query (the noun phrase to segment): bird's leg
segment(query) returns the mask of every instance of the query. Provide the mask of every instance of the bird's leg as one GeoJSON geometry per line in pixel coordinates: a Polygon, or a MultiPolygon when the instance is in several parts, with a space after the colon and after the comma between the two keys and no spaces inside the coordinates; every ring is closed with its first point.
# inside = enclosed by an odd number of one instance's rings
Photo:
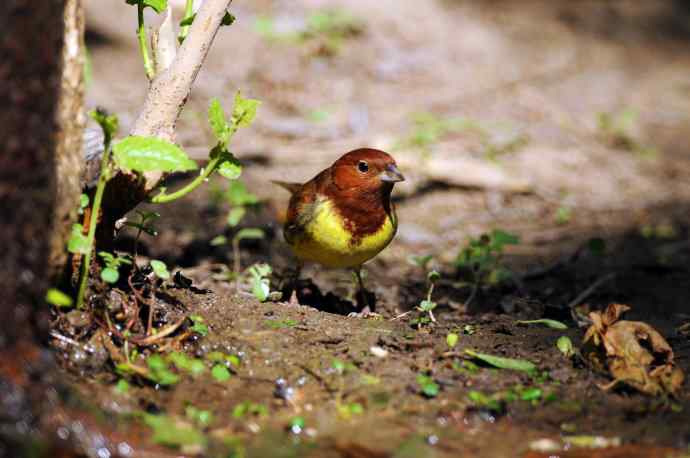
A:
{"type": "Polygon", "coordinates": [[[299,287],[299,279],[303,265],[302,261],[297,261],[295,269],[289,269],[287,277],[287,284],[291,292],[290,297],[288,303],[290,305],[300,305],[297,295],[297,291],[299,287]]]}
{"type": "Polygon", "coordinates": [[[358,294],[362,301],[363,306],[360,313],[351,313],[350,316],[354,316],[366,318],[369,317],[375,317],[380,315],[373,312],[371,307],[369,303],[368,292],[365,287],[361,272],[362,267],[359,266],[353,269],[358,285],[358,294]]]}

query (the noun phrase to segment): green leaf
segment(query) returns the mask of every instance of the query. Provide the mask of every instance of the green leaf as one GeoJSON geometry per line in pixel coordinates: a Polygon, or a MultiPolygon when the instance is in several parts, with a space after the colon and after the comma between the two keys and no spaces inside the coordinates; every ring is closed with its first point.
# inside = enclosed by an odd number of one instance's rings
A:
{"type": "Polygon", "coordinates": [[[221,22],[221,26],[229,26],[233,24],[236,20],[236,17],[227,11],[226,11],[223,17],[221,22]]]}
{"type": "Polygon", "coordinates": [[[242,97],[240,91],[237,91],[235,98],[233,111],[231,121],[233,126],[237,129],[248,126],[252,123],[256,115],[257,109],[261,102],[259,100],[251,99],[246,99],[242,97]]]}
{"type": "Polygon", "coordinates": [[[435,302],[427,300],[423,300],[420,304],[420,309],[425,312],[428,312],[433,310],[437,305],[435,302]]]}
{"type": "Polygon", "coordinates": [[[520,393],[520,399],[525,401],[529,401],[538,400],[542,398],[543,393],[541,389],[536,387],[532,387],[526,389],[520,393]]]}
{"type": "Polygon", "coordinates": [[[167,0],[126,0],[126,4],[135,5],[141,4],[145,7],[149,7],[153,9],[156,13],[160,13],[167,8],[167,0]]]}
{"type": "Polygon", "coordinates": [[[215,237],[210,241],[210,245],[214,246],[218,246],[227,244],[227,237],[223,236],[224,235],[220,235],[215,237]]]}
{"type": "Polygon", "coordinates": [[[190,315],[190,319],[192,320],[193,324],[190,329],[194,332],[202,336],[208,335],[209,331],[208,326],[204,323],[204,319],[198,315],[190,315]]]}
{"type": "Polygon", "coordinates": [[[64,308],[72,306],[73,302],[72,298],[63,292],[55,288],[51,288],[47,291],[45,301],[59,308],[64,308]]]}
{"type": "Polygon", "coordinates": [[[493,248],[500,251],[506,245],[515,245],[520,243],[520,240],[518,236],[501,230],[495,229],[497,230],[493,230],[490,236],[491,240],[491,244],[493,248]]]}
{"type": "Polygon", "coordinates": [[[152,437],[153,442],[169,447],[175,448],[195,446],[200,446],[204,447],[206,444],[206,438],[203,433],[192,426],[165,415],[155,415],[144,413],[143,418],[145,424],[153,429],[154,433],[152,437]]]}
{"type": "Polygon", "coordinates": [[[185,414],[187,418],[197,424],[198,427],[204,428],[210,425],[213,421],[213,416],[212,412],[205,410],[199,409],[195,406],[189,405],[185,410],[185,414]]]}
{"type": "Polygon", "coordinates": [[[454,333],[448,333],[446,337],[446,342],[449,348],[453,348],[457,345],[459,338],[458,334],[454,333]]]}
{"type": "Polygon", "coordinates": [[[161,385],[173,385],[179,381],[179,376],[170,371],[167,363],[158,353],[147,357],[147,363],[150,375],[149,377],[152,381],[161,385]]]}
{"type": "Polygon", "coordinates": [[[260,302],[266,301],[270,293],[270,284],[268,280],[260,278],[255,278],[252,285],[252,293],[260,302]]]}
{"type": "Polygon", "coordinates": [[[470,356],[498,368],[528,372],[532,372],[536,371],[536,367],[531,361],[496,356],[477,352],[471,349],[466,349],[465,353],[470,356]]]}
{"type": "Polygon", "coordinates": [[[262,239],[266,236],[263,230],[258,228],[243,228],[234,235],[233,239],[237,241],[247,239],[262,239]]]}
{"type": "Polygon", "coordinates": [[[225,382],[231,378],[231,374],[225,366],[219,364],[212,367],[211,373],[214,379],[219,382],[225,382]]]}
{"type": "Polygon", "coordinates": [[[150,264],[156,276],[161,279],[166,280],[170,278],[170,273],[168,270],[166,265],[162,261],[156,260],[150,260],[150,264]]]}
{"type": "Polygon", "coordinates": [[[115,390],[120,393],[122,394],[126,394],[129,390],[130,386],[126,379],[120,379],[115,386],[115,390]]]}
{"type": "Polygon", "coordinates": [[[84,209],[88,207],[90,200],[88,195],[83,193],[80,196],[80,203],[79,214],[83,214],[84,209]]]}
{"type": "Polygon", "coordinates": [[[413,264],[425,270],[429,262],[433,259],[433,255],[426,255],[420,256],[416,255],[412,255],[407,259],[413,264]]]}
{"type": "Polygon", "coordinates": [[[119,126],[119,122],[116,115],[108,115],[104,110],[100,109],[95,109],[97,110],[92,110],[89,114],[92,119],[98,123],[101,128],[107,136],[112,137],[116,134],[119,126]]]}
{"type": "Polygon", "coordinates": [[[227,224],[231,227],[237,226],[242,219],[246,213],[246,208],[241,206],[242,207],[235,207],[231,209],[228,215],[227,220],[227,224]]]}
{"type": "Polygon", "coordinates": [[[117,269],[110,267],[105,267],[101,272],[100,276],[102,280],[108,283],[113,284],[117,282],[119,278],[119,273],[117,269]]]}
{"type": "Polygon", "coordinates": [[[539,319],[535,320],[522,320],[516,321],[516,324],[540,324],[544,325],[549,328],[554,329],[563,330],[568,329],[568,326],[563,323],[562,322],[550,319],[539,319]]]}
{"type": "Polygon", "coordinates": [[[228,151],[224,151],[222,154],[222,158],[220,162],[217,167],[217,172],[222,176],[227,179],[232,180],[236,180],[241,176],[242,170],[242,166],[240,162],[233,154],[228,151]]]}
{"type": "Polygon", "coordinates": [[[190,26],[193,22],[196,17],[196,12],[189,17],[183,18],[180,22],[179,24],[181,27],[186,26],[190,26]]]}
{"type": "Polygon", "coordinates": [[[208,111],[208,117],[209,123],[218,142],[222,145],[226,145],[228,141],[230,133],[230,129],[226,120],[225,114],[220,102],[217,98],[213,98],[210,103],[208,111]]]}
{"type": "Polygon", "coordinates": [[[562,336],[558,338],[556,344],[557,348],[567,357],[570,357],[574,355],[574,351],[573,344],[570,338],[566,336],[562,336]]]}
{"type": "Polygon", "coordinates": [[[422,374],[417,375],[417,382],[419,385],[424,396],[431,398],[437,396],[440,391],[440,386],[434,382],[432,377],[422,374]]]}
{"type": "Polygon", "coordinates": [[[85,254],[89,253],[91,247],[87,236],[83,234],[83,226],[80,224],[73,224],[71,234],[68,243],[68,251],[75,254],[85,254]]]}
{"type": "Polygon", "coordinates": [[[438,280],[440,279],[440,275],[437,271],[433,270],[427,274],[427,281],[430,283],[434,283],[438,280]]]}
{"type": "Polygon", "coordinates": [[[194,170],[198,168],[197,163],[189,158],[185,152],[178,146],[165,140],[155,137],[129,136],[114,144],[113,148],[114,160],[119,167],[126,170],[131,170],[142,173],[151,171],[176,172],[194,170]]]}

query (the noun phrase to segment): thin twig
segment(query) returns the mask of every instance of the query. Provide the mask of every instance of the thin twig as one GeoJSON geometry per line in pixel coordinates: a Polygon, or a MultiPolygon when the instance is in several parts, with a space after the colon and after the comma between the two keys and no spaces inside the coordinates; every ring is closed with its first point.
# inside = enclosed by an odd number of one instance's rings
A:
{"type": "Polygon", "coordinates": [[[598,288],[603,284],[608,281],[614,278],[617,275],[614,273],[610,273],[600,278],[593,283],[567,304],[566,308],[571,310],[571,314],[576,322],[580,322],[574,313],[574,307],[578,305],[588,297],[598,288]]]}

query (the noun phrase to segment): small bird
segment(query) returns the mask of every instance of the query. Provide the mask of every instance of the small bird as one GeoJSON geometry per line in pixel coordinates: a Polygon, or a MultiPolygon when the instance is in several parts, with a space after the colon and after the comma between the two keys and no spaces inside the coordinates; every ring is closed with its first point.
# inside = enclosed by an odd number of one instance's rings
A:
{"type": "MultiPolygon", "coordinates": [[[[292,193],[284,227],[284,237],[300,261],[309,261],[333,268],[351,268],[355,271],[362,299],[366,297],[361,272],[361,265],[373,258],[391,242],[397,230],[398,222],[394,206],[390,198],[394,183],[405,180],[393,158],[385,152],[376,149],[364,148],[348,152],[337,160],[329,167],[304,184],[274,181],[292,193]]],[[[365,303],[362,314],[371,313],[369,305],[365,303]]]]}

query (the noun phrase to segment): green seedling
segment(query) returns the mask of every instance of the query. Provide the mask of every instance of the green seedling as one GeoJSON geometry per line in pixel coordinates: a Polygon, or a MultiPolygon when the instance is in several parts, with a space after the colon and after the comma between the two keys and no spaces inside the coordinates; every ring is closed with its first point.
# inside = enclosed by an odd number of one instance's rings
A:
{"type": "Polygon", "coordinates": [[[337,411],[340,417],[346,420],[350,420],[353,416],[360,415],[364,413],[364,408],[361,403],[355,402],[351,403],[337,403],[336,406],[337,411]]]}
{"type": "Polygon", "coordinates": [[[420,303],[415,309],[427,316],[422,316],[412,320],[412,324],[420,327],[425,324],[431,323],[435,323],[436,319],[432,311],[437,307],[437,303],[431,300],[435,284],[440,278],[440,274],[433,270],[427,273],[427,294],[425,299],[420,302],[420,303]]]}
{"type": "Polygon", "coordinates": [[[115,391],[120,394],[127,394],[130,388],[130,386],[127,380],[123,379],[119,379],[117,383],[114,388],[115,391]]]}
{"type": "Polygon", "coordinates": [[[408,262],[411,264],[421,268],[422,270],[427,271],[429,263],[433,260],[433,256],[429,254],[425,255],[412,255],[408,257],[408,262]]]}
{"type": "Polygon", "coordinates": [[[617,113],[599,113],[597,121],[598,123],[598,136],[602,142],[611,147],[633,152],[643,158],[654,158],[659,153],[655,147],[644,144],[634,137],[633,132],[638,121],[638,112],[632,109],[627,109],[617,113]]]}
{"type": "Polygon", "coordinates": [[[301,434],[305,427],[306,423],[304,417],[298,416],[296,416],[291,419],[289,423],[289,430],[294,434],[301,434]]]}
{"type": "Polygon", "coordinates": [[[234,407],[232,413],[232,417],[236,419],[240,419],[249,416],[257,417],[262,418],[267,417],[269,413],[268,409],[265,405],[248,401],[244,401],[234,407]]]}
{"type": "Polygon", "coordinates": [[[165,263],[159,260],[151,260],[149,263],[152,269],[154,274],[159,278],[163,280],[170,279],[170,273],[165,263]]]}
{"type": "Polygon", "coordinates": [[[153,211],[143,211],[135,210],[139,218],[137,221],[131,221],[127,220],[124,224],[126,227],[130,227],[136,230],[133,247],[134,258],[138,257],[138,246],[141,235],[145,233],[154,237],[158,235],[158,232],[152,224],[156,219],[160,218],[160,214],[153,211]]]}
{"type": "Polygon", "coordinates": [[[466,303],[471,302],[481,285],[496,285],[513,278],[512,272],[502,265],[505,247],[519,244],[519,239],[516,235],[500,230],[494,230],[489,234],[483,234],[477,239],[471,238],[457,256],[455,262],[456,267],[469,271],[471,275],[471,281],[473,285],[472,292],[466,303]]]}
{"type": "Polygon", "coordinates": [[[211,411],[205,410],[200,409],[192,405],[188,405],[185,410],[185,414],[186,418],[194,423],[198,427],[203,429],[208,427],[214,421],[214,417],[211,411]]]}
{"type": "Polygon", "coordinates": [[[198,334],[202,337],[208,335],[209,331],[208,327],[205,323],[205,320],[199,315],[194,314],[189,316],[190,320],[192,321],[192,325],[190,328],[190,330],[198,334]]]}
{"type": "Polygon", "coordinates": [[[468,335],[472,335],[476,333],[477,329],[476,330],[477,327],[473,325],[467,324],[463,326],[463,334],[468,335]]]}
{"type": "Polygon", "coordinates": [[[129,256],[124,256],[114,255],[108,252],[100,251],[98,254],[105,264],[105,268],[101,270],[101,279],[106,282],[112,284],[116,283],[119,279],[119,268],[123,265],[131,265],[132,261],[129,256]]]}
{"type": "Polygon", "coordinates": [[[154,443],[173,448],[179,449],[184,453],[197,454],[203,450],[206,446],[207,440],[203,433],[198,430],[193,426],[183,420],[165,415],[155,415],[142,413],[142,418],[145,424],[153,430],[153,434],[152,439],[154,443]]]}
{"type": "Polygon", "coordinates": [[[299,322],[295,320],[291,319],[285,319],[283,320],[268,320],[267,323],[270,328],[275,329],[280,329],[291,328],[299,324],[299,322]]]}
{"type": "Polygon", "coordinates": [[[231,367],[238,368],[241,364],[241,359],[236,355],[231,355],[218,351],[214,351],[205,355],[205,358],[209,361],[219,363],[221,363],[227,367],[231,367]]]}
{"type": "Polygon", "coordinates": [[[218,382],[225,382],[227,381],[232,377],[230,372],[225,365],[218,364],[212,367],[211,373],[212,377],[218,382]]]}
{"type": "Polygon", "coordinates": [[[256,264],[247,269],[250,276],[252,294],[260,301],[265,301],[269,298],[270,292],[270,281],[269,276],[271,275],[272,271],[271,267],[266,264],[256,264]]]}
{"type": "Polygon", "coordinates": [[[351,14],[342,10],[334,9],[319,10],[312,13],[307,17],[303,27],[296,30],[283,32],[277,30],[274,19],[269,17],[259,17],[255,23],[255,30],[266,39],[300,45],[311,44],[316,44],[320,55],[332,56],[337,54],[346,40],[359,35],[364,31],[364,22],[351,14]]]}
{"type": "Polygon", "coordinates": [[[436,397],[440,391],[440,386],[435,382],[431,376],[424,374],[418,374],[417,379],[417,383],[419,386],[421,392],[425,397],[430,398],[436,397]]]}
{"type": "Polygon", "coordinates": [[[201,375],[206,372],[206,366],[203,360],[195,358],[192,358],[185,354],[180,352],[173,352],[167,356],[167,360],[175,366],[178,370],[187,372],[194,377],[201,375]]]}
{"type": "Polygon", "coordinates": [[[570,338],[566,336],[562,336],[557,339],[556,345],[560,352],[565,356],[569,358],[575,354],[573,344],[570,338]]]}

